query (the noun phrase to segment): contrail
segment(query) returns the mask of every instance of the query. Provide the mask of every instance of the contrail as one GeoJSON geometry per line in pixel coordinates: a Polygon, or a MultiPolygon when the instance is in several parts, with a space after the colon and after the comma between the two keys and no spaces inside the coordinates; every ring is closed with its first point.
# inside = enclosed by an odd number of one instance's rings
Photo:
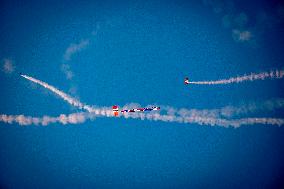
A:
{"type": "Polygon", "coordinates": [[[269,72],[255,73],[251,73],[250,75],[246,75],[238,77],[233,77],[228,79],[224,79],[213,81],[195,81],[189,82],[190,84],[207,85],[214,85],[223,84],[240,83],[246,81],[262,80],[269,79],[279,79],[283,78],[284,74],[284,70],[274,70],[269,72]]]}
{"type": "Polygon", "coordinates": [[[96,110],[94,109],[90,106],[82,103],[78,100],[65,93],[50,85],[44,82],[29,76],[25,75],[20,75],[23,77],[28,80],[29,80],[46,88],[59,96],[64,100],[67,101],[70,105],[80,108],[78,109],[83,109],[89,111],[87,112],[92,112],[96,110]]]}
{"type": "MultiPolygon", "coordinates": [[[[125,114],[124,117],[129,118],[145,120],[145,119],[154,121],[171,122],[186,123],[202,125],[218,126],[227,127],[232,127],[237,128],[243,125],[253,125],[257,124],[268,125],[273,125],[280,126],[284,125],[284,119],[272,118],[252,118],[232,119],[230,120],[226,119],[214,118],[210,117],[190,116],[182,116],[166,115],[162,115],[157,113],[153,114],[141,114],[125,114]]],[[[42,117],[35,117],[20,115],[0,115],[0,122],[11,124],[16,123],[23,126],[32,125],[39,125],[46,126],[50,124],[59,123],[64,125],[69,124],[79,124],[83,123],[88,120],[93,120],[97,117],[105,116],[109,117],[113,117],[112,114],[103,114],[105,115],[99,114],[82,112],[80,113],[75,113],[67,115],[63,114],[57,117],[44,116],[42,117]]]]}

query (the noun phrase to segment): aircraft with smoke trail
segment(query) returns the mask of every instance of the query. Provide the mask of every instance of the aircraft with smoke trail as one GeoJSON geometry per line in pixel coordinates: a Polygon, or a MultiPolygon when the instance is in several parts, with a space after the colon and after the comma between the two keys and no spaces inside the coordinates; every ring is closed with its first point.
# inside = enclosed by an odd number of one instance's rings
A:
{"type": "Polygon", "coordinates": [[[284,70],[271,70],[270,72],[254,73],[252,73],[248,75],[240,76],[236,77],[232,77],[228,79],[223,79],[212,81],[189,81],[189,79],[187,76],[184,80],[184,84],[186,85],[190,84],[203,85],[222,85],[236,83],[240,83],[246,81],[264,80],[269,79],[282,79],[284,76],[284,70]]]}
{"type": "Polygon", "coordinates": [[[116,118],[119,114],[119,112],[124,113],[126,113],[131,112],[129,113],[136,112],[142,112],[151,111],[155,111],[160,110],[160,107],[156,107],[156,106],[149,108],[141,108],[131,109],[127,109],[119,111],[119,107],[116,105],[115,104],[112,108],[114,116],[116,116],[116,118]]]}

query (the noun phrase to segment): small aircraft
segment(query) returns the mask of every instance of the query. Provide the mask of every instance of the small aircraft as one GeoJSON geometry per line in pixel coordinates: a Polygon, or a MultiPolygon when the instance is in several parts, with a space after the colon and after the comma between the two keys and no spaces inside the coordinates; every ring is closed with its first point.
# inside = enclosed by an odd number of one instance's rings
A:
{"type": "Polygon", "coordinates": [[[189,79],[187,76],[184,80],[184,84],[186,85],[190,84],[189,79]]]}
{"type": "Polygon", "coordinates": [[[121,113],[134,112],[142,112],[149,111],[160,110],[160,107],[143,108],[132,109],[126,110],[128,109],[122,110],[119,111],[119,107],[116,105],[115,104],[112,108],[114,116],[118,116],[120,111],[121,113]]]}

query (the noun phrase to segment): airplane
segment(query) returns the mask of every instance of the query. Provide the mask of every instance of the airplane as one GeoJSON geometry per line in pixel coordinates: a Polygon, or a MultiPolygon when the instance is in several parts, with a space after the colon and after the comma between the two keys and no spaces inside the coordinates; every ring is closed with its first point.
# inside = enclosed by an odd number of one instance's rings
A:
{"type": "Polygon", "coordinates": [[[140,112],[151,111],[155,111],[160,110],[160,107],[143,108],[130,109],[128,110],[129,109],[121,110],[119,111],[119,107],[117,105],[113,105],[115,106],[112,106],[112,108],[114,116],[118,116],[119,114],[119,112],[123,113],[132,112],[130,113],[135,112],[140,112]]]}
{"type": "Polygon", "coordinates": [[[190,84],[189,79],[187,76],[184,80],[184,84],[186,85],[190,84]]]}

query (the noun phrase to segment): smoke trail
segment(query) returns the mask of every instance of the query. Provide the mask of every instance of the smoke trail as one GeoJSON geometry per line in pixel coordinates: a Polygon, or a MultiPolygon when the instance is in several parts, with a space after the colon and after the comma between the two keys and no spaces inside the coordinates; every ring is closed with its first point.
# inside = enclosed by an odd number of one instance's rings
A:
{"type": "Polygon", "coordinates": [[[159,106],[162,107],[162,111],[166,111],[168,115],[174,115],[181,111],[186,112],[190,115],[198,116],[203,117],[227,118],[233,118],[239,116],[245,115],[270,111],[273,111],[281,109],[284,107],[284,99],[278,98],[279,99],[275,99],[267,100],[262,102],[260,101],[250,102],[246,104],[243,103],[239,105],[235,106],[227,106],[216,109],[190,109],[182,108],[179,110],[173,107],[169,106],[159,106]]]}
{"type": "Polygon", "coordinates": [[[227,106],[220,109],[219,114],[219,115],[223,117],[227,117],[227,118],[241,115],[245,115],[255,113],[274,111],[282,109],[284,106],[284,99],[278,98],[279,99],[274,99],[268,100],[261,102],[260,101],[250,102],[246,104],[242,104],[237,106],[227,106]]]}
{"type": "Polygon", "coordinates": [[[70,124],[77,124],[85,122],[88,119],[94,119],[94,117],[85,113],[76,113],[67,115],[63,114],[59,115],[61,116],[55,117],[46,116],[40,117],[35,117],[20,115],[0,115],[0,121],[5,123],[14,124],[12,123],[17,123],[24,126],[27,125],[41,125],[45,126],[53,123],[70,124]]]}
{"type": "Polygon", "coordinates": [[[78,100],[61,91],[50,85],[44,82],[29,76],[25,75],[20,75],[26,79],[31,81],[44,87],[58,95],[64,100],[68,102],[70,105],[80,108],[78,109],[83,109],[89,111],[87,112],[92,112],[96,110],[91,107],[92,106],[86,105],[82,103],[78,100]]]}
{"type": "Polygon", "coordinates": [[[112,113],[111,107],[101,107],[103,108],[98,108],[93,111],[92,113],[86,112],[73,113],[68,115],[64,114],[60,114],[60,116],[56,117],[52,117],[46,115],[42,117],[36,117],[21,115],[10,115],[0,114],[0,122],[2,122],[10,124],[17,123],[24,126],[27,125],[42,125],[44,126],[55,123],[60,123],[64,125],[67,124],[78,124],[83,123],[88,120],[93,120],[97,117],[112,117],[113,115],[113,111],[112,113]]]}
{"type": "MultiPolygon", "coordinates": [[[[145,120],[145,119],[154,121],[171,122],[186,123],[202,125],[218,126],[227,127],[232,127],[237,128],[243,125],[253,125],[257,124],[268,125],[275,125],[280,126],[284,125],[284,119],[270,118],[251,118],[233,119],[231,120],[216,118],[193,116],[185,116],[163,115],[156,113],[154,114],[125,114],[124,117],[129,118],[145,120]]],[[[57,117],[44,116],[42,117],[35,117],[20,115],[0,115],[0,122],[11,124],[16,123],[23,126],[30,125],[39,125],[46,126],[50,124],[59,123],[64,125],[67,124],[79,124],[83,123],[88,120],[93,120],[97,117],[105,116],[112,117],[112,113],[108,114],[106,112],[97,114],[93,113],[76,113],[67,115],[63,114],[57,117]]]]}
{"type": "MultiPolygon", "coordinates": [[[[251,112],[256,111],[255,105],[251,105],[252,108],[248,108],[244,106],[239,108],[232,107],[230,106],[219,109],[208,110],[184,109],[177,110],[172,107],[168,106],[164,108],[167,112],[167,114],[152,113],[144,114],[140,113],[124,114],[118,117],[139,119],[144,120],[148,120],[168,122],[191,123],[202,125],[209,125],[213,126],[218,125],[223,127],[227,127],[231,126],[236,128],[242,125],[247,125],[262,124],[275,125],[282,126],[284,123],[284,119],[280,118],[252,118],[230,119],[224,119],[227,117],[231,117],[243,113],[247,113],[251,112]]],[[[58,117],[53,117],[45,116],[41,118],[28,116],[20,115],[11,116],[5,115],[0,115],[0,121],[7,123],[17,123],[21,125],[28,125],[32,124],[39,125],[47,125],[51,123],[72,124],[82,123],[89,119],[93,120],[96,117],[113,117],[113,113],[111,107],[95,108],[84,104],[70,96],[50,85],[46,83],[41,81],[25,75],[20,75],[23,77],[44,87],[58,95],[70,104],[79,108],[84,109],[91,113],[82,113],[72,114],[68,115],[62,114],[58,117]]],[[[280,99],[274,102],[266,101],[263,106],[264,108],[269,107],[270,109],[283,107],[283,100],[280,99]]],[[[134,104],[132,103],[125,106],[131,106],[134,104]]]]}
{"type": "MultiPolygon", "coordinates": [[[[258,124],[269,125],[273,125],[282,126],[284,123],[284,119],[272,118],[251,118],[231,119],[225,119],[209,117],[189,116],[179,116],[165,115],[153,114],[151,115],[146,115],[145,117],[149,120],[159,121],[170,122],[189,123],[193,124],[204,125],[216,126],[227,127],[232,127],[237,128],[243,125],[253,125],[258,124]]],[[[144,114],[143,116],[143,114],[139,116],[143,121],[144,114]]]]}
{"type": "MultiPolygon", "coordinates": [[[[209,109],[200,110],[194,109],[188,110],[183,108],[181,109],[188,112],[192,115],[203,117],[207,116],[214,117],[221,117],[228,118],[239,115],[244,114],[252,113],[258,111],[268,110],[272,110],[276,108],[282,108],[284,105],[284,100],[282,99],[272,99],[274,100],[268,100],[263,102],[251,103],[247,104],[249,105],[242,105],[238,107],[231,106],[227,106],[219,109],[213,109],[207,110],[209,109]]],[[[91,106],[87,105],[84,104],[69,95],[50,85],[44,82],[26,75],[20,75],[23,77],[44,87],[53,92],[66,101],[71,105],[72,105],[81,109],[85,109],[89,112],[96,112],[98,115],[98,112],[106,112],[105,108],[95,108],[91,106]]],[[[172,107],[168,106],[163,106],[162,110],[163,109],[166,110],[168,114],[175,114],[178,110],[172,107]]],[[[124,109],[139,107],[140,105],[136,103],[130,103],[123,106],[124,109]]],[[[153,105],[147,105],[150,106],[155,106],[153,105]]]]}
{"type": "Polygon", "coordinates": [[[274,70],[274,71],[258,73],[259,74],[253,73],[252,73],[249,75],[239,76],[241,77],[235,77],[227,79],[218,80],[214,81],[194,81],[188,83],[192,84],[207,85],[230,84],[233,83],[240,83],[246,81],[262,80],[269,79],[279,79],[283,78],[284,74],[284,70],[274,70]]]}

